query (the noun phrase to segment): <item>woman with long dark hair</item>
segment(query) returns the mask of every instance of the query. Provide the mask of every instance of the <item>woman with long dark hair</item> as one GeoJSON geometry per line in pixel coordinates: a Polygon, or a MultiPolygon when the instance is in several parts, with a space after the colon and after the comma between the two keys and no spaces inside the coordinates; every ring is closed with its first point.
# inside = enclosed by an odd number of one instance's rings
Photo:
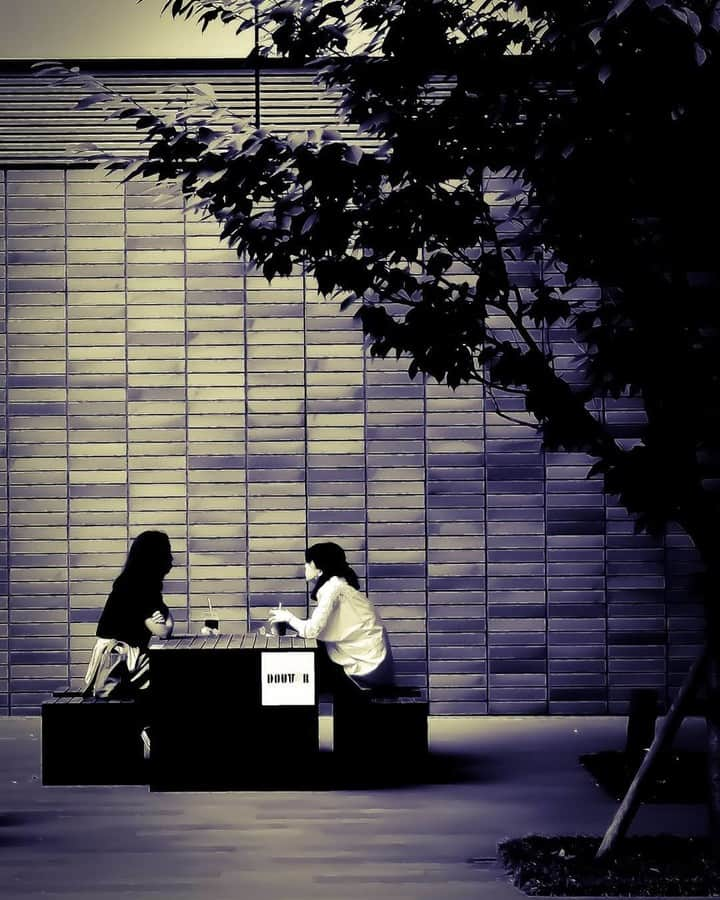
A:
{"type": "Polygon", "coordinates": [[[131,546],[123,570],[115,580],[98,623],[96,633],[98,639],[94,648],[85,678],[86,693],[101,697],[118,696],[132,696],[148,688],[149,680],[148,642],[152,636],[168,639],[175,623],[162,595],[163,579],[171,569],[173,560],[170,542],[166,533],[159,531],[145,531],[136,537],[131,546]]]}
{"type": "Polygon", "coordinates": [[[306,551],[305,577],[308,582],[315,581],[311,597],[317,604],[309,619],[300,619],[284,609],[271,610],[270,623],[287,622],[301,637],[316,638],[324,643],[330,661],[342,670],[349,680],[361,689],[388,686],[394,683],[394,664],[387,632],[369,599],[359,589],[359,581],[355,572],[348,564],[344,550],[336,543],[326,542],[312,545],[306,551]]]}

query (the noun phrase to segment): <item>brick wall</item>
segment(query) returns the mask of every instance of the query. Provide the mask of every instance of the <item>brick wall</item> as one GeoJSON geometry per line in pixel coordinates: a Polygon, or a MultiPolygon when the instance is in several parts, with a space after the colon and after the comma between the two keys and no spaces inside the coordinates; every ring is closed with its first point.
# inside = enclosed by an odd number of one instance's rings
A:
{"type": "MultiPolygon", "coordinates": [[[[302,615],[308,611],[301,572],[306,543],[334,539],[343,545],[390,629],[402,681],[428,685],[435,714],[619,713],[634,686],[675,687],[697,647],[701,609],[689,598],[693,557],[683,536],[672,534],[662,543],[632,533],[632,523],[585,477],[588,460],[571,454],[543,454],[532,430],[506,418],[520,416],[512,398],[486,398],[477,386],[452,392],[442,385],[408,381],[404,363],[369,359],[352,315],[323,300],[301,272],[269,284],[219,243],[216,226],[184,213],[180,201],[159,202],[139,183],[127,186],[69,163],[60,130],[71,105],[31,107],[37,83],[12,75],[0,111],[0,307],[8,326],[0,348],[4,456],[0,489],[0,712],[33,713],[52,688],[82,675],[100,610],[133,536],[147,527],[169,532],[177,562],[165,590],[181,631],[198,628],[210,596],[226,631],[245,631],[279,599],[302,615]],[[25,125],[12,129],[2,120],[15,109],[25,125]]],[[[331,118],[304,75],[275,71],[263,75],[258,105],[250,74],[214,76],[237,109],[264,108],[266,123],[286,128],[331,118]]],[[[640,418],[633,402],[609,403],[605,413],[619,437],[631,440],[640,418]]],[[[121,147],[135,139],[125,131],[107,136],[91,118],[82,127],[121,147]]],[[[562,364],[571,365],[571,337],[559,331],[552,336],[562,364]]]]}

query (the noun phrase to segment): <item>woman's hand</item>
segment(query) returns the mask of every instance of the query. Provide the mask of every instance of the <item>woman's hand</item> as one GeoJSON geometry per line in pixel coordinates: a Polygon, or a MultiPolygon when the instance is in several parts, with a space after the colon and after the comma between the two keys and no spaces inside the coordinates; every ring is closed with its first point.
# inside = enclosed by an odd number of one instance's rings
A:
{"type": "Polygon", "coordinates": [[[289,623],[292,615],[288,610],[281,608],[274,608],[270,610],[269,619],[269,623],[274,624],[280,622],[284,622],[289,623]]]}
{"type": "Polygon", "coordinates": [[[162,639],[167,639],[170,635],[172,631],[174,623],[171,615],[164,617],[161,611],[157,610],[145,620],[145,625],[153,635],[162,639]]]}

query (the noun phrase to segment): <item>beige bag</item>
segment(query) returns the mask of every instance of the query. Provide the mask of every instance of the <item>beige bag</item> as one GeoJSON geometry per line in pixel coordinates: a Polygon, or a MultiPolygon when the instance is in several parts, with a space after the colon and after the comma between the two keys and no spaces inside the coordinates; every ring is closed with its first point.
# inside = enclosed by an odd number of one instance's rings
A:
{"type": "Polygon", "coordinates": [[[85,696],[92,696],[105,699],[112,698],[118,699],[134,697],[139,691],[147,689],[149,682],[149,655],[121,641],[99,638],[94,647],[85,677],[85,696]]]}

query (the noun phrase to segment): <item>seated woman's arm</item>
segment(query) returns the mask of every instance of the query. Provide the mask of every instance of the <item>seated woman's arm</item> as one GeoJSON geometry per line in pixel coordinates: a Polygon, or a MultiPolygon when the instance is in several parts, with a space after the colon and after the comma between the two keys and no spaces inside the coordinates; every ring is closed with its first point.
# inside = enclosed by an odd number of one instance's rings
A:
{"type": "Polygon", "coordinates": [[[301,619],[283,610],[279,611],[287,614],[285,619],[296,632],[302,637],[312,639],[317,638],[321,636],[337,598],[339,592],[335,591],[330,594],[323,597],[318,603],[309,619],[301,619]]]}
{"type": "Polygon", "coordinates": [[[159,610],[154,612],[152,616],[145,619],[144,624],[153,635],[160,638],[165,639],[169,638],[174,626],[174,621],[170,612],[165,617],[159,610]]]}

